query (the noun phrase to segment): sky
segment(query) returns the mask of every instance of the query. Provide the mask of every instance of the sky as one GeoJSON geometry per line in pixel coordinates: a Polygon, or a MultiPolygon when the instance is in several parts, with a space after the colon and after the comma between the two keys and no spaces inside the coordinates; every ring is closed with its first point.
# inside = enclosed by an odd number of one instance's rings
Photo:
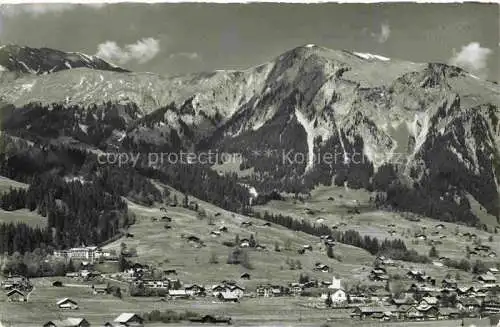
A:
{"type": "Polygon", "coordinates": [[[458,65],[483,78],[500,81],[499,12],[498,4],[414,4],[410,3],[362,4],[290,4],[268,3],[234,4],[175,3],[135,4],[130,3],[81,5],[75,4],[39,4],[29,5],[3,5],[0,11],[0,44],[15,44],[34,47],[46,47],[97,55],[120,66],[136,71],[146,71],[169,75],[221,69],[243,69],[263,63],[294,47],[311,43],[333,49],[373,53],[387,57],[419,62],[440,62],[458,65]]]}

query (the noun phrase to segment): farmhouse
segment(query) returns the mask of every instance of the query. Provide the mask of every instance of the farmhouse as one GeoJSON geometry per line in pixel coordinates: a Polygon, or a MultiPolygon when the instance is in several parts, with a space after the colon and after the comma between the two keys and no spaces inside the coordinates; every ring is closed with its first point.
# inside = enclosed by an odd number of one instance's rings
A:
{"type": "Polygon", "coordinates": [[[438,304],[439,302],[439,300],[435,297],[423,297],[419,303],[419,306],[433,306],[438,304]]]}
{"type": "Polygon", "coordinates": [[[325,272],[329,272],[330,270],[329,266],[325,264],[317,263],[316,263],[314,268],[313,269],[313,270],[318,271],[325,272]]]}
{"type": "Polygon", "coordinates": [[[485,313],[492,313],[496,314],[500,313],[500,299],[497,298],[499,297],[491,297],[489,298],[485,298],[482,303],[482,312],[485,313]]]}
{"type": "Polygon", "coordinates": [[[381,303],[386,303],[390,300],[391,296],[391,293],[387,291],[383,288],[378,288],[370,293],[370,299],[372,302],[381,303]]]}
{"type": "Polygon", "coordinates": [[[387,258],[384,256],[380,256],[376,258],[375,265],[393,266],[395,265],[395,261],[389,258],[387,258]]]}
{"type": "Polygon", "coordinates": [[[284,287],[283,287],[279,285],[274,285],[268,284],[266,285],[261,285],[257,286],[256,290],[257,296],[266,297],[277,297],[285,295],[287,293],[284,287]]]}
{"type": "Polygon", "coordinates": [[[219,284],[217,285],[213,285],[211,289],[213,298],[214,297],[216,297],[221,293],[226,291],[226,289],[225,285],[219,284]]]}
{"type": "Polygon", "coordinates": [[[88,327],[91,325],[90,324],[86,319],[82,318],[67,318],[64,320],[53,320],[48,322],[43,325],[43,327],[88,327]]]}
{"type": "Polygon", "coordinates": [[[175,275],[177,275],[177,271],[174,269],[167,269],[169,270],[164,270],[163,273],[164,276],[175,275]]]}
{"type": "Polygon", "coordinates": [[[106,284],[103,284],[99,285],[94,285],[92,286],[93,294],[96,295],[103,294],[107,294],[108,290],[108,288],[106,284]]]}
{"type": "Polygon", "coordinates": [[[365,307],[361,306],[355,308],[351,314],[351,317],[361,319],[359,320],[370,319],[378,319],[376,320],[385,319],[389,319],[398,312],[397,308],[393,307],[365,307]]]}
{"type": "Polygon", "coordinates": [[[290,293],[294,296],[300,296],[302,293],[304,288],[302,287],[304,286],[299,283],[290,283],[290,293]]]}
{"type": "Polygon", "coordinates": [[[403,309],[401,309],[400,316],[401,318],[409,320],[421,320],[424,318],[424,314],[414,306],[410,306],[403,309]]]}
{"type": "Polygon", "coordinates": [[[198,247],[204,246],[204,242],[198,237],[193,235],[189,235],[191,236],[187,236],[186,239],[188,242],[189,243],[193,244],[198,247]]]}
{"type": "Polygon", "coordinates": [[[222,292],[224,293],[218,293],[220,294],[216,297],[220,300],[224,302],[239,302],[239,297],[234,294],[233,294],[226,292],[222,292]]]}
{"type": "Polygon", "coordinates": [[[214,324],[218,323],[222,323],[231,324],[231,318],[229,317],[221,317],[209,315],[203,315],[205,316],[198,317],[194,317],[189,319],[189,321],[193,322],[208,323],[214,324]]]}
{"type": "Polygon", "coordinates": [[[24,294],[20,291],[16,289],[13,289],[6,294],[7,297],[9,302],[27,302],[27,298],[25,294],[24,294]]]}
{"type": "Polygon", "coordinates": [[[473,312],[478,310],[480,308],[480,304],[478,300],[476,298],[472,297],[465,297],[458,299],[456,304],[456,308],[461,311],[473,312]]]}
{"type": "Polygon", "coordinates": [[[185,285],[184,289],[187,294],[191,296],[206,296],[205,287],[195,284],[191,284],[189,285],[185,285]]]}
{"type": "Polygon", "coordinates": [[[407,276],[411,279],[416,279],[416,277],[424,275],[424,273],[418,270],[411,270],[407,272],[407,276]]]}
{"type": "Polygon", "coordinates": [[[239,297],[243,297],[245,289],[244,287],[239,286],[235,284],[233,285],[227,285],[226,289],[227,289],[226,293],[234,294],[235,296],[239,297]]]}
{"type": "Polygon", "coordinates": [[[170,289],[168,292],[168,294],[170,298],[179,299],[186,299],[190,297],[190,294],[185,290],[174,290],[170,289]]]}
{"type": "Polygon", "coordinates": [[[243,248],[247,248],[250,247],[250,240],[245,238],[243,239],[241,239],[239,246],[243,248]]]}
{"type": "Polygon", "coordinates": [[[377,267],[370,272],[369,279],[373,281],[385,281],[389,279],[389,277],[386,272],[386,270],[385,268],[377,267]]]}
{"type": "Polygon", "coordinates": [[[422,271],[418,271],[412,270],[407,273],[407,276],[411,279],[415,280],[419,282],[429,282],[434,284],[435,283],[435,279],[427,275],[423,272],[422,271]]]}
{"type": "Polygon", "coordinates": [[[479,245],[474,248],[475,251],[480,252],[482,251],[487,252],[491,250],[491,247],[486,245],[479,245]]]}
{"type": "Polygon", "coordinates": [[[409,296],[404,296],[406,297],[398,298],[392,298],[391,300],[392,304],[398,306],[398,307],[403,306],[413,305],[417,304],[416,300],[413,297],[409,296]]]}
{"type": "Polygon", "coordinates": [[[497,274],[499,273],[499,269],[497,268],[491,267],[493,268],[489,268],[488,272],[492,274],[497,274]]]}
{"type": "Polygon", "coordinates": [[[10,290],[14,289],[21,290],[27,290],[31,288],[31,285],[29,281],[26,277],[18,275],[13,275],[15,276],[9,276],[6,280],[1,283],[3,289],[6,290],[10,290]]]}
{"type": "Polygon", "coordinates": [[[485,284],[495,284],[496,282],[496,278],[494,275],[490,274],[483,274],[479,276],[478,276],[477,280],[485,284]]]}
{"type": "Polygon", "coordinates": [[[426,318],[429,319],[436,319],[439,315],[439,310],[437,306],[435,305],[420,305],[415,308],[426,318]]]}
{"type": "Polygon", "coordinates": [[[456,289],[458,284],[456,280],[455,279],[447,278],[448,279],[443,279],[442,283],[442,287],[445,288],[447,288],[456,289]]]}
{"type": "Polygon", "coordinates": [[[427,240],[427,236],[424,234],[416,234],[415,237],[416,238],[420,240],[427,240]]]}
{"type": "Polygon", "coordinates": [[[460,312],[453,308],[440,308],[439,311],[439,315],[440,319],[457,319],[461,314],[460,312]]]}
{"type": "Polygon", "coordinates": [[[71,278],[77,278],[81,275],[80,274],[79,272],[69,272],[65,274],[66,277],[71,278]]]}
{"type": "Polygon", "coordinates": [[[170,281],[167,279],[143,279],[142,281],[145,288],[156,289],[168,289],[170,285],[170,281]]]}
{"type": "Polygon", "coordinates": [[[476,289],[472,286],[461,286],[463,287],[458,287],[456,290],[458,295],[461,296],[475,296],[476,292],[476,289]]]}
{"type": "Polygon", "coordinates": [[[313,249],[311,245],[303,245],[302,249],[303,248],[305,250],[312,251],[313,249]]]}
{"type": "Polygon", "coordinates": [[[266,246],[259,244],[258,243],[255,247],[255,249],[261,251],[265,251],[267,249],[266,246]]]}
{"type": "Polygon", "coordinates": [[[437,306],[425,305],[421,305],[417,306],[412,306],[406,309],[407,310],[403,313],[404,318],[410,320],[420,320],[424,319],[429,320],[434,320],[439,318],[440,314],[439,308],[437,306]]]}
{"type": "Polygon", "coordinates": [[[132,313],[122,313],[113,321],[118,324],[120,325],[118,326],[133,327],[143,327],[143,325],[144,321],[142,317],[136,314],[132,313]]]}
{"type": "Polygon", "coordinates": [[[219,237],[221,234],[221,232],[219,231],[211,231],[210,234],[212,237],[219,237]]]}
{"type": "Polygon", "coordinates": [[[52,285],[54,287],[62,287],[63,285],[63,283],[61,281],[57,280],[53,282],[52,285]]]}
{"type": "Polygon", "coordinates": [[[58,308],[63,309],[70,310],[74,310],[78,309],[78,303],[68,298],[65,298],[57,302],[57,304],[58,308]]]}

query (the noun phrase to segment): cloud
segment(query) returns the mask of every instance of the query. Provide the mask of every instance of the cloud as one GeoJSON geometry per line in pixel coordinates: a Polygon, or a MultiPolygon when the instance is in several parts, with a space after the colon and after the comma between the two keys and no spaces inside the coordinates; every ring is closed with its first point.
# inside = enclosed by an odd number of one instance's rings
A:
{"type": "Polygon", "coordinates": [[[170,59],[183,58],[191,60],[196,60],[201,59],[201,57],[198,53],[194,52],[181,52],[179,53],[174,53],[169,56],[170,59]]]}
{"type": "Polygon", "coordinates": [[[155,57],[159,53],[160,49],[159,40],[150,37],[148,38],[144,38],[134,43],[125,45],[126,46],[121,47],[114,41],[107,41],[98,45],[96,56],[109,61],[119,64],[124,64],[131,61],[136,61],[139,63],[144,63],[149,61],[155,57]]]}
{"type": "Polygon", "coordinates": [[[391,33],[391,30],[389,24],[385,23],[384,22],[381,26],[381,28],[379,33],[371,33],[372,37],[376,38],[377,42],[381,43],[385,43],[389,38],[391,33]]]}
{"type": "Polygon", "coordinates": [[[467,45],[463,46],[460,52],[454,54],[450,60],[450,64],[458,66],[478,75],[484,77],[486,74],[487,62],[488,56],[492,53],[492,49],[481,47],[478,42],[472,42],[467,45]]]}
{"type": "Polygon", "coordinates": [[[99,9],[106,5],[105,3],[72,4],[66,3],[34,3],[32,4],[18,4],[4,5],[0,6],[0,13],[7,17],[13,17],[22,14],[27,14],[35,17],[50,13],[55,13],[57,14],[62,12],[79,8],[82,8],[82,6],[95,9],[99,9]]]}

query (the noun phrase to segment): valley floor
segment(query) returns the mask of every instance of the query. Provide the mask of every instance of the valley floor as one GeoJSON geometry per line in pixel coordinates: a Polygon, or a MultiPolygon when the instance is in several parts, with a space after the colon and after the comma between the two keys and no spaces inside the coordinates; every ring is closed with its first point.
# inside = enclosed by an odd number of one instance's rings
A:
{"type": "MultiPolygon", "coordinates": [[[[195,211],[183,208],[166,206],[164,212],[159,204],[150,208],[129,202],[129,208],[136,216],[136,222],[127,232],[131,234],[103,247],[108,250],[119,250],[123,246],[136,249],[138,255],[131,260],[162,269],[176,269],[177,277],[185,284],[196,283],[209,287],[224,280],[232,279],[253,293],[257,285],[271,283],[281,285],[297,282],[301,273],[322,281],[331,281],[332,276],[342,279],[345,285],[351,285],[355,283],[378,284],[367,279],[375,258],[364,250],[343,244],[336,245],[334,249],[337,259],[329,258],[319,238],[300,232],[294,232],[278,225],[264,226],[264,220],[244,216],[226,211],[197,199],[189,199],[197,202],[210,218],[201,219],[195,211]],[[266,246],[265,250],[249,250],[250,269],[226,263],[230,249],[222,242],[246,238],[255,237],[257,243],[266,246]],[[197,236],[206,246],[198,248],[186,241],[186,236],[197,236]],[[332,269],[330,273],[314,271],[313,266],[318,262],[329,265],[332,269]],[[223,225],[228,230],[217,237],[210,233],[223,225]],[[296,251],[306,245],[311,245],[313,250],[301,255],[296,251]],[[172,218],[171,229],[165,229],[166,222],[161,219],[163,215],[172,218]],[[239,277],[244,271],[251,275],[250,280],[244,280],[239,277]],[[292,269],[290,263],[298,261],[301,267],[292,269]],[[252,225],[244,228],[241,223],[251,221],[252,225]],[[276,246],[280,248],[280,252],[275,251],[276,246]]],[[[324,303],[319,297],[244,298],[237,304],[218,303],[211,297],[194,300],[172,300],[162,301],[157,297],[146,298],[130,297],[125,291],[123,300],[110,296],[93,296],[89,284],[63,278],[41,278],[32,280],[35,287],[30,295],[28,303],[16,304],[0,300],[0,321],[21,327],[41,326],[46,321],[63,317],[84,317],[92,323],[98,325],[111,320],[123,312],[145,313],[154,310],[194,311],[199,313],[231,316],[235,326],[319,326],[326,323],[330,326],[377,326],[410,327],[429,326],[429,322],[405,323],[400,322],[386,323],[350,320],[349,314],[352,310],[310,308],[304,305],[324,303]],[[72,312],[60,312],[54,303],[66,296],[79,302],[80,310],[72,312]],[[60,288],[52,287],[53,280],[60,280],[68,286],[60,288]]],[[[322,219],[329,225],[345,222],[344,229],[354,229],[361,233],[384,238],[390,238],[387,225],[393,223],[398,234],[393,237],[405,239],[409,248],[414,248],[426,255],[430,246],[413,241],[411,236],[414,231],[423,229],[432,230],[438,222],[423,218],[420,222],[411,222],[394,213],[389,213],[371,209],[369,205],[369,194],[357,191],[347,192],[333,188],[318,188],[306,202],[276,201],[256,208],[260,212],[268,211],[313,220],[322,219]],[[360,214],[348,214],[347,210],[355,206],[362,209],[360,214]],[[314,214],[305,213],[306,209],[314,210],[314,214]]],[[[418,267],[439,281],[449,272],[453,277],[458,271],[461,284],[472,284],[472,274],[431,264],[419,265],[398,261],[396,266],[388,269],[390,274],[405,275],[408,270],[418,267]]],[[[465,246],[470,243],[455,235],[455,225],[445,223],[439,235],[447,235],[442,244],[438,247],[440,254],[459,259],[463,257],[465,246]]],[[[500,251],[500,242],[486,242],[487,233],[460,226],[461,233],[467,231],[475,233],[496,251],[500,251]]],[[[452,327],[459,326],[460,321],[432,321],[432,326],[452,327]]],[[[413,282],[404,278],[402,284],[408,286],[413,282]]],[[[170,326],[192,326],[185,322],[170,326]]],[[[183,195],[171,190],[181,200],[183,195]]],[[[496,262],[495,258],[488,258],[491,263],[496,262]]],[[[152,327],[162,324],[147,324],[152,327]]]]}
{"type": "MultiPolygon", "coordinates": [[[[304,307],[301,303],[318,303],[317,299],[297,298],[253,298],[243,299],[240,303],[232,304],[216,303],[212,297],[196,300],[179,300],[162,302],[158,297],[142,298],[124,296],[122,300],[109,295],[93,295],[89,284],[83,284],[64,278],[56,278],[68,286],[57,288],[50,286],[55,278],[41,278],[31,280],[35,287],[29,298],[29,303],[16,303],[0,302],[0,320],[5,326],[26,327],[39,327],[50,320],[68,317],[84,317],[94,326],[99,326],[117,317],[122,312],[149,312],[153,310],[173,310],[178,312],[191,311],[202,313],[223,315],[232,317],[234,326],[264,326],[289,327],[310,326],[320,327],[330,318],[335,318],[327,322],[328,326],[372,326],[413,327],[428,326],[429,322],[399,322],[383,323],[366,321],[362,322],[348,319],[351,310],[317,309],[304,307]],[[76,300],[79,305],[79,310],[62,312],[56,308],[56,301],[66,297],[76,300]]],[[[206,324],[199,324],[187,322],[164,324],[156,323],[146,324],[147,327],[168,326],[211,326],[206,324]]],[[[433,321],[431,326],[442,327],[459,327],[460,321],[449,321],[433,321]]]]}

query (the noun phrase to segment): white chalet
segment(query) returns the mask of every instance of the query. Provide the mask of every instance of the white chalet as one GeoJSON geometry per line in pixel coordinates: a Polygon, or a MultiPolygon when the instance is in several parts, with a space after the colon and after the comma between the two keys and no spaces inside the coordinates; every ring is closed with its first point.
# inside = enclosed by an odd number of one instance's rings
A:
{"type": "Polygon", "coordinates": [[[78,309],[78,303],[68,298],[65,298],[57,302],[57,304],[58,308],[63,309],[70,310],[74,310],[78,309]]]}

